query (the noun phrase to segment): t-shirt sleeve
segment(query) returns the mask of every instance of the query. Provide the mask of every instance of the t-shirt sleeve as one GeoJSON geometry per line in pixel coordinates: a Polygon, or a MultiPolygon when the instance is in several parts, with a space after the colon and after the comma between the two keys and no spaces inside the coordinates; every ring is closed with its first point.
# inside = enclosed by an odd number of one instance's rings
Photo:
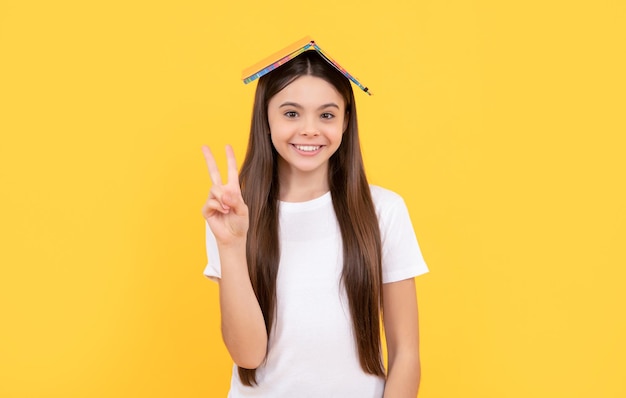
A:
{"type": "Polygon", "coordinates": [[[208,262],[205,268],[204,273],[205,276],[212,280],[217,281],[221,278],[221,266],[217,244],[215,237],[210,228],[207,222],[205,222],[206,232],[206,248],[207,258],[208,262]]]}
{"type": "Polygon", "coordinates": [[[382,273],[383,283],[389,283],[411,278],[428,272],[428,268],[423,258],[405,202],[400,196],[388,191],[385,199],[385,203],[379,210],[382,247],[382,273]]]}

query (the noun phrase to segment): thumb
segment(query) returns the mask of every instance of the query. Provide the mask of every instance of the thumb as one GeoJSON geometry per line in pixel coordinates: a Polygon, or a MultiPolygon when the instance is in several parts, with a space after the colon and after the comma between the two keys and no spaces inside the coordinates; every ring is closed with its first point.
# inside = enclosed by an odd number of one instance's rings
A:
{"type": "Polygon", "coordinates": [[[245,209],[246,207],[242,197],[236,194],[230,193],[225,193],[222,197],[223,206],[227,206],[229,210],[232,209],[236,215],[240,215],[245,214],[245,209]],[[244,213],[241,212],[244,211],[244,213]]]}

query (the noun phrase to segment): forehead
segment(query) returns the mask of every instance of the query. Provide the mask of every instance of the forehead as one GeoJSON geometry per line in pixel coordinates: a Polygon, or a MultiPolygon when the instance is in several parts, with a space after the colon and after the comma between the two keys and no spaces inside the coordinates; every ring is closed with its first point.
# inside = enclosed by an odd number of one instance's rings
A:
{"type": "Polygon", "coordinates": [[[306,75],[297,78],[271,98],[269,102],[269,106],[279,106],[284,102],[293,102],[305,106],[318,106],[322,104],[334,103],[343,108],[345,105],[343,98],[334,86],[325,80],[314,76],[306,75]]]}

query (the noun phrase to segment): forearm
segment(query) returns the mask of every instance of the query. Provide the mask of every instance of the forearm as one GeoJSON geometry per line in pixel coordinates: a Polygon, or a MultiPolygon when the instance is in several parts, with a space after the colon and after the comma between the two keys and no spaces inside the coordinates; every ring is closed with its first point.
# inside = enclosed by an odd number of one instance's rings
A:
{"type": "Polygon", "coordinates": [[[419,355],[411,352],[406,352],[389,356],[389,362],[387,379],[384,392],[384,398],[416,398],[420,382],[421,374],[419,355]]]}
{"type": "Polygon", "coordinates": [[[247,267],[245,241],[241,244],[220,247],[220,260],[222,264],[222,273],[220,283],[220,300],[222,335],[226,346],[234,362],[241,367],[251,369],[257,368],[262,362],[265,357],[267,346],[267,333],[262,312],[252,287],[247,267]]]}

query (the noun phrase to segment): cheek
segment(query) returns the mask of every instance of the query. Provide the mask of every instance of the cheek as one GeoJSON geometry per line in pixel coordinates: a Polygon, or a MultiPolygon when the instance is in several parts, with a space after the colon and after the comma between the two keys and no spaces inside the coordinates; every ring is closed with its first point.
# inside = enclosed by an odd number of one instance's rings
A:
{"type": "Polygon", "coordinates": [[[341,124],[331,131],[327,131],[326,134],[327,138],[329,139],[329,143],[333,146],[339,147],[340,146],[344,136],[343,131],[341,128],[341,124]]]}
{"type": "Polygon", "coordinates": [[[275,109],[270,108],[268,111],[267,115],[267,119],[270,130],[271,131],[281,130],[280,129],[282,124],[284,124],[284,117],[282,113],[275,109]]]}
{"type": "Polygon", "coordinates": [[[279,122],[273,121],[275,122],[269,121],[269,132],[270,136],[274,137],[278,137],[279,136],[284,135],[285,128],[284,124],[282,124],[279,122]]]}
{"type": "Polygon", "coordinates": [[[281,126],[280,122],[274,117],[270,116],[268,118],[269,134],[273,136],[273,135],[281,130],[281,126]]]}

